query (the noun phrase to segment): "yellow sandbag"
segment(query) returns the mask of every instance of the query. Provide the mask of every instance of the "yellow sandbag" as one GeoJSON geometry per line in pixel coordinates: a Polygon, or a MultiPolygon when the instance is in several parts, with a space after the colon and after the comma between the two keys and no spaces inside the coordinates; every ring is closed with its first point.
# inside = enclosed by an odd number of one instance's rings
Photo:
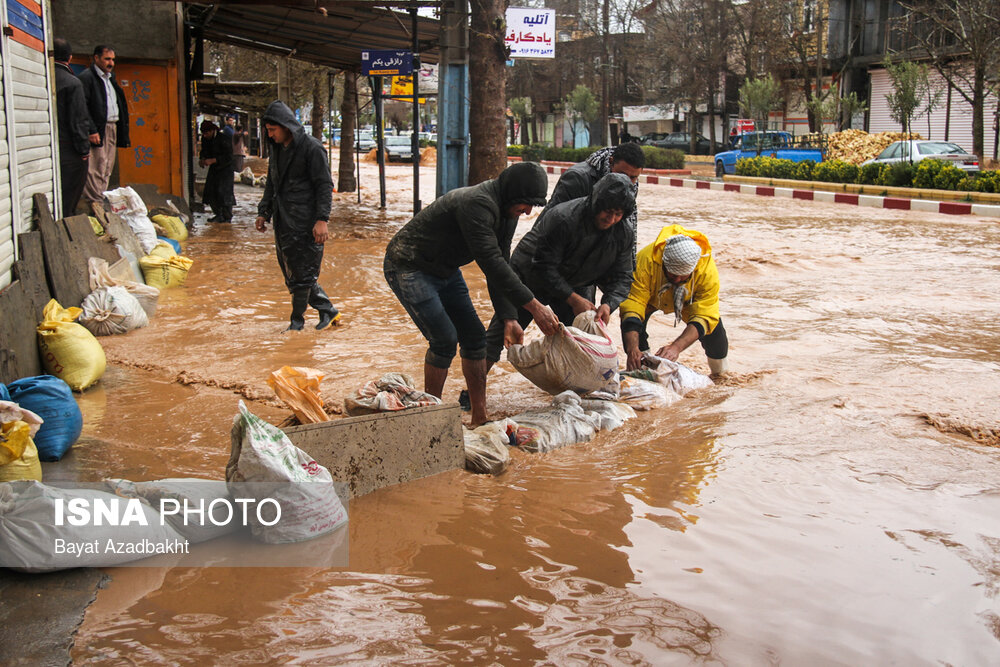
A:
{"type": "Polygon", "coordinates": [[[106,233],[104,229],[97,218],[92,216],[88,216],[88,218],[96,236],[102,236],[106,233]]]}
{"type": "Polygon", "coordinates": [[[187,257],[177,256],[165,258],[148,255],[139,260],[140,267],[143,272],[146,284],[161,289],[182,286],[193,261],[187,257]]]}
{"type": "Polygon", "coordinates": [[[274,390],[276,395],[288,405],[302,424],[315,423],[329,421],[329,417],[323,408],[323,402],[320,392],[320,383],[324,376],[323,372],[307,367],[284,366],[280,369],[272,372],[266,383],[274,390]]]}
{"type": "Polygon", "coordinates": [[[38,481],[42,481],[42,472],[37,449],[30,435],[30,427],[26,422],[20,421],[4,423],[0,429],[0,482],[4,482],[29,479],[38,481]],[[15,452],[19,452],[16,457],[11,455],[15,452]]]}
{"type": "Polygon", "coordinates": [[[159,257],[165,259],[176,256],[178,255],[172,245],[163,241],[158,241],[156,245],[152,248],[148,254],[150,256],[159,257]]]}
{"type": "Polygon", "coordinates": [[[152,221],[164,229],[166,238],[179,241],[185,241],[188,237],[188,231],[182,220],[178,217],[161,214],[151,216],[152,221]]]}
{"type": "Polygon", "coordinates": [[[44,309],[45,320],[39,324],[37,331],[40,351],[44,366],[49,373],[63,380],[75,391],[82,391],[98,381],[106,370],[106,358],[102,347],[92,333],[72,320],[82,312],[80,308],[63,309],[53,298],[44,309]]]}

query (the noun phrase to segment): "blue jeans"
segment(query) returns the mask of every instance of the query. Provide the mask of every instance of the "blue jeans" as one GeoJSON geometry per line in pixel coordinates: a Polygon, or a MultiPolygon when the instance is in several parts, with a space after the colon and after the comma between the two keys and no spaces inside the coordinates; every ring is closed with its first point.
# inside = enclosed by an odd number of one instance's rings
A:
{"type": "Polygon", "coordinates": [[[478,360],[486,357],[485,329],[475,310],[461,271],[457,269],[448,278],[442,278],[420,271],[398,270],[387,257],[382,268],[388,284],[429,344],[429,348],[425,356],[425,363],[438,368],[447,369],[455,355],[457,345],[462,359],[478,360]]]}

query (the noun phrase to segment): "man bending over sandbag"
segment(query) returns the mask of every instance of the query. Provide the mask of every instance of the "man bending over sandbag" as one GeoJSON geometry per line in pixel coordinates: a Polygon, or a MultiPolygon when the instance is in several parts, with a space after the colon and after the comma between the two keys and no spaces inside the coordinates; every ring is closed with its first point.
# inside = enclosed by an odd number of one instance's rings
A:
{"type": "Polygon", "coordinates": [[[485,330],[475,310],[460,268],[475,260],[485,276],[495,311],[503,299],[526,309],[536,320],[544,333],[551,334],[558,330],[558,321],[551,309],[540,303],[510,267],[507,260],[519,216],[529,213],[533,206],[544,206],[547,187],[547,175],[537,163],[525,162],[509,166],[498,177],[473,186],[452,190],[421,211],[397,232],[387,247],[383,268],[387,283],[429,343],[424,366],[424,391],[441,398],[450,365],[458,345],[470,398],[472,426],[486,422],[486,349],[485,330]]]}
{"type": "Polygon", "coordinates": [[[646,328],[649,319],[658,309],[675,315],[674,325],[682,321],[687,325],[674,341],[659,348],[654,355],[676,362],[680,353],[698,340],[706,353],[712,375],[724,375],[727,370],[728,340],[719,312],[719,276],[708,239],[699,232],[675,225],[662,228],[655,242],[639,251],[630,292],[620,307],[622,338],[627,358],[628,371],[641,367],[642,353],[650,350],[646,328]]]}
{"type": "MultiPolygon", "coordinates": [[[[611,314],[628,294],[632,278],[633,249],[632,230],[621,220],[628,217],[635,205],[632,183],[626,175],[613,172],[600,179],[589,196],[571,200],[546,209],[518,244],[511,258],[511,266],[540,302],[550,306],[563,324],[570,326],[577,314],[596,309],[596,318],[607,324],[611,314]],[[594,285],[602,287],[601,306],[596,305],[587,297],[594,293],[594,285]]],[[[534,319],[530,312],[505,301],[494,316],[487,331],[487,357],[489,365],[499,360],[501,348],[523,342],[523,329],[534,319]]]]}

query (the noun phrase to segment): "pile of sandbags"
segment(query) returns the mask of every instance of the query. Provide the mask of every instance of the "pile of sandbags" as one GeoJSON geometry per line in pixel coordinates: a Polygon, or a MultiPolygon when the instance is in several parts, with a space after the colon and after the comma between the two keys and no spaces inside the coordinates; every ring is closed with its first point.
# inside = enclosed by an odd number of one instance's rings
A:
{"type": "Polygon", "coordinates": [[[922,138],[919,133],[906,134],[898,132],[885,132],[870,134],[861,130],[849,129],[829,135],[827,142],[826,160],[838,159],[853,164],[859,164],[876,157],[894,141],[910,139],[918,140],[922,138]]]}
{"type": "Polygon", "coordinates": [[[148,254],[140,259],[138,263],[144,277],[145,283],[160,289],[183,286],[189,270],[193,264],[193,260],[177,254],[173,246],[168,243],[160,241],[148,250],[148,254]]]}
{"type": "Polygon", "coordinates": [[[75,321],[82,312],[80,308],[63,309],[54,298],[43,309],[43,320],[37,327],[38,341],[44,368],[51,374],[63,380],[75,391],[82,391],[98,381],[106,370],[106,357],[100,344],[89,330],[75,321]]]}

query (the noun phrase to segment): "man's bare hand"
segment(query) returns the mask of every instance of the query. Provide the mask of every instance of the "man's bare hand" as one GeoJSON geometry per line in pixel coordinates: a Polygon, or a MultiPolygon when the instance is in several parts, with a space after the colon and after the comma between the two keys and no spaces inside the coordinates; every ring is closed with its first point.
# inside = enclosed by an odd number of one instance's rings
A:
{"type": "Polygon", "coordinates": [[[603,324],[607,325],[609,321],[611,314],[611,310],[609,306],[605,304],[598,307],[596,313],[595,318],[603,323],[603,324]]]}
{"type": "Polygon", "coordinates": [[[265,232],[267,228],[267,223],[266,219],[262,216],[258,216],[255,221],[255,228],[260,232],[265,232]]]}
{"type": "Polygon", "coordinates": [[[537,299],[533,299],[523,306],[530,313],[544,335],[553,335],[559,331],[559,321],[553,311],[549,307],[542,304],[537,299]]]}
{"type": "Polygon", "coordinates": [[[99,145],[101,142],[99,133],[89,134],[88,138],[91,144],[95,146],[99,145]]]}
{"type": "Polygon", "coordinates": [[[590,301],[577,293],[573,293],[565,302],[571,307],[575,316],[591,310],[595,310],[595,305],[590,301]]]}
{"type": "Polygon", "coordinates": [[[318,220],[314,226],[313,233],[315,242],[319,244],[325,243],[328,238],[328,228],[326,220],[318,220]]]}
{"type": "Polygon", "coordinates": [[[676,361],[679,356],[679,351],[672,345],[667,345],[658,349],[655,356],[661,357],[670,361],[676,361]]]}
{"type": "Polygon", "coordinates": [[[516,319],[504,320],[504,347],[508,349],[511,345],[523,343],[523,330],[522,328],[516,319]]]}

